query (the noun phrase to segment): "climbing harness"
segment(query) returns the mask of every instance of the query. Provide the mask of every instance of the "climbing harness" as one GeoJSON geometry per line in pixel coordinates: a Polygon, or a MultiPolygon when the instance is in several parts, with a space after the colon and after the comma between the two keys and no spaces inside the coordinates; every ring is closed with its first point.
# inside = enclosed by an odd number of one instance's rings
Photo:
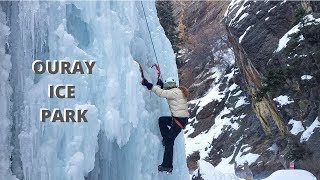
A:
{"type": "Polygon", "coordinates": [[[172,116],[172,118],[173,122],[174,122],[182,129],[184,129],[183,125],[175,118],[172,116]]]}

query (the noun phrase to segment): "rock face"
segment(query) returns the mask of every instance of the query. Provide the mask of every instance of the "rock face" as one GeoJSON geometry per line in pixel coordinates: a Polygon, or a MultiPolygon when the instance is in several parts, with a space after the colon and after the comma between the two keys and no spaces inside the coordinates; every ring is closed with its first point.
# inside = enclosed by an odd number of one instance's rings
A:
{"type": "MultiPolygon", "coordinates": [[[[255,178],[264,178],[279,169],[288,168],[290,161],[295,161],[296,167],[308,170],[319,178],[320,172],[318,168],[320,156],[319,149],[320,141],[319,122],[318,117],[320,113],[319,100],[319,84],[320,34],[320,3],[316,2],[240,1],[224,2],[220,1],[208,2],[204,1],[198,2],[173,1],[172,15],[176,24],[174,30],[178,32],[179,41],[173,46],[177,48],[177,64],[179,65],[180,83],[186,85],[190,91],[190,110],[191,114],[190,123],[185,132],[189,170],[198,172],[197,160],[205,160],[215,166],[219,170],[224,171],[225,167],[231,167],[231,173],[239,174],[242,166],[246,160],[255,178]]],[[[199,178],[199,173],[195,173],[194,179],[199,178]]]]}
{"type": "Polygon", "coordinates": [[[299,167],[310,171],[318,177],[320,172],[316,167],[319,162],[320,154],[316,147],[320,145],[319,134],[319,83],[318,79],[320,74],[319,67],[319,63],[320,51],[319,53],[320,41],[319,33],[320,25],[320,18],[319,9],[320,3],[316,2],[247,2],[233,1],[230,5],[226,14],[225,22],[228,30],[229,39],[234,48],[236,59],[236,63],[246,83],[247,92],[250,93],[253,109],[261,124],[266,134],[271,136],[268,138],[274,140],[279,135],[284,137],[282,141],[287,145],[279,149],[279,153],[284,155],[284,159],[288,161],[296,161],[299,167]]]}

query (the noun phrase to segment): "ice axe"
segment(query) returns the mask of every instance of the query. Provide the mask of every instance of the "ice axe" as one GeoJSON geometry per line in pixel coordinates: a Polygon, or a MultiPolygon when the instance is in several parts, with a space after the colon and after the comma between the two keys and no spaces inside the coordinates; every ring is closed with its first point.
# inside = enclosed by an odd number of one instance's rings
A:
{"type": "Polygon", "coordinates": [[[143,84],[144,76],[143,68],[142,67],[140,63],[139,62],[139,67],[141,75],[141,79],[142,78],[141,84],[143,84]]]}
{"type": "Polygon", "coordinates": [[[155,64],[151,66],[151,68],[155,67],[157,71],[158,75],[158,80],[160,78],[161,74],[160,68],[158,64],[155,64]]]}

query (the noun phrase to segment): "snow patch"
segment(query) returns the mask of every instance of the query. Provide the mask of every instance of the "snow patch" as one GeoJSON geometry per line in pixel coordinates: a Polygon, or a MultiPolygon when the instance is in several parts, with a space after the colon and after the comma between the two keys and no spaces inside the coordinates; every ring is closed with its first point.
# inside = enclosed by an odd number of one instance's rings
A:
{"type": "Polygon", "coordinates": [[[313,134],[315,129],[320,127],[320,122],[318,120],[318,116],[313,123],[302,133],[300,140],[300,142],[308,141],[312,134],[313,134]]]}
{"type": "Polygon", "coordinates": [[[294,101],[289,98],[289,97],[285,95],[281,95],[273,99],[275,101],[279,103],[282,108],[283,105],[287,105],[293,103],[294,101]]]}
{"type": "Polygon", "coordinates": [[[309,80],[313,78],[313,76],[309,75],[303,75],[302,77],[301,75],[301,80],[309,80]]]}
{"type": "Polygon", "coordinates": [[[239,43],[241,43],[243,38],[244,38],[247,33],[254,25],[252,25],[248,27],[245,32],[241,35],[239,39],[239,43]]]}
{"type": "MultiPolygon", "coordinates": [[[[246,161],[250,165],[256,161],[260,156],[260,155],[252,153],[248,153],[244,155],[242,154],[245,153],[251,149],[247,144],[243,144],[245,145],[242,145],[238,154],[236,155],[235,160],[236,161],[238,165],[243,165],[246,161]]],[[[222,158],[221,162],[215,167],[216,169],[217,170],[223,173],[230,173],[235,174],[234,164],[230,164],[231,161],[234,156],[234,154],[236,150],[236,148],[233,153],[233,154],[226,158],[222,158]]],[[[242,139],[243,138],[241,138],[235,143],[237,146],[242,139]]]]}
{"type": "Polygon", "coordinates": [[[222,76],[222,74],[219,69],[214,67],[210,71],[210,73],[214,73],[207,79],[215,79],[215,83],[217,83],[218,84],[213,84],[212,86],[203,97],[188,102],[191,104],[195,104],[199,107],[197,111],[197,113],[201,111],[206,105],[215,100],[216,101],[220,102],[224,97],[225,96],[223,92],[220,92],[219,85],[220,87],[220,83],[218,83],[220,79],[222,76]]]}
{"type": "Polygon", "coordinates": [[[204,180],[237,180],[240,178],[237,178],[234,174],[230,173],[226,173],[226,174],[220,172],[215,169],[213,165],[208,162],[207,162],[203,160],[199,160],[198,163],[199,167],[194,173],[195,177],[196,176],[198,171],[198,169],[203,179],[204,180]]]}
{"type": "Polygon", "coordinates": [[[247,154],[238,156],[237,156],[235,160],[236,160],[238,164],[244,164],[246,162],[250,163],[248,164],[250,165],[256,161],[260,156],[261,155],[250,153],[247,154]]]}
{"type": "Polygon", "coordinates": [[[238,20],[238,22],[239,22],[245,18],[250,14],[247,13],[243,13],[245,14],[242,14],[238,20]]]}
{"type": "MultiPolygon", "coordinates": [[[[274,51],[277,52],[279,52],[280,51],[287,46],[287,44],[290,40],[290,35],[294,34],[299,32],[302,27],[314,24],[315,25],[319,24],[320,22],[320,18],[314,18],[313,15],[306,15],[303,19],[303,23],[299,23],[292,28],[286,33],[284,35],[282,38],[281,37],[278,44],[278,48],[274,51]]],[[[301,37],[299,37],[299,41],[302,40],[303,36],[301,37]]]]}
{"type": "MultiPolygon", "coordinates": [[[[237,116],[226,117],[224,116],[231,113],[231,111],[227,108],[225,107],[215,119],[215,123],[208,131],[200,133],[200,134],[193,138],[187,137],[194,131],[189,131],[185,134],[186,142],[186,154],[187,156],[191,154],[196,151],[200,151],[200,157],[206,157],[210,151],[212,147],[211,144],[213,139],[215,139],[223,132],[224,128],[228,127],[229,126],[233,129],[237,130],[239,128],[239,124],[235,121],[237,120],[245,117],[245,115],[237,116]]],[[[190,126],[188,124],[187,128],[190,126]]]]}
{"type": "MultiPolygon", "coordinates": [[[[238,8],[238,9],[233,18],[230,20],[229,25],[230,26],[232,25],[239,16],[241,14],[251,5],[249,4],[245,6],[242,6],[249,0],[233,0],[229,5],[226,12],[225,11],[224,17],[226,17],[230,16],[231,13],[238,8]]],[[[240,21],[246,17],[248,16],[246,15],[242,16],[241,16],[235,24],[236,24],[240,21]]]]}
{"type": "Polygon", "coordinates": [[[271,174],[268,178],[264,179],[265,180],[316,180],[316,178],[313,174],[309,172],[304,170],[300,170],[296,169],[297,170],[279,170],[271,174]]]}
{"type": "Polygon", "coordinates": [[[288,124],[292,124],[292,126],[293,126],[291,130],[290,129],[291,134],[297,135],[299,133],[305,130],[305,128],[303,126],[301,121],[298,121],[291,119],[288,124]]]}
{"type": "Polygon", "coordinates": [[[268,14],[269,13],[277,7],[278,6],[275,6],[271,8],[268,10],[268,14]]]}
{"type": "MultiPolygon", "coordinates": [[[[236,73],[235,74],[235,69],[232,69],[232,71],[230,73],[225,75],[224,77],[227,77],[227,81],[228,81],[232,78],[233,78],[236,73]]],[[[230,88],[229,89],[230,91],[230,88]]]]}
{"type": "Polygon", "coordinates": [[[290,40],[290,37],[289,36],[296,33],[300,31],[300,24],[299,24],[295,26],[286,33],[279,41],[278,48],[277,47],[276,52],[278,52],[287,46],[287,44],[290,40]]]}
{"type": "Polygon", "coordinates": [[[249,104],[250,103],[246,101],[246,97],[245,96],[241,96],[240,98],[239,96],[239,99],[236,104],[235,107],[236,108],[240,107],[241,106],[249,104]]]}
{"type": "Polygon", "coordinates": [[[235,84],[233,84],[229,87],[229,91],[231,91],[231,92],[237,89],[238,85],[234,83],[235,84]]]}
{"type": "Polygon", "coordinates": [[[299,40],[299,42],[304,40],[305,39],[303,35],[300,35],[299,38],[298,42],[299,40]]]}
{"type": "Polygon", "coordinates": [[[316,25],[320,23],[320,18],[313,18],[315,17],[311,14],[307,15],[304,17],[305,24],[306,23],[308,24],[306,25],[316,24],[316,25]]]}
{"type": "Polygon", "coordinates": [[[279,4],[282,5],[288,1],[286,0],[284,0],[284,1],[279,4]]]}

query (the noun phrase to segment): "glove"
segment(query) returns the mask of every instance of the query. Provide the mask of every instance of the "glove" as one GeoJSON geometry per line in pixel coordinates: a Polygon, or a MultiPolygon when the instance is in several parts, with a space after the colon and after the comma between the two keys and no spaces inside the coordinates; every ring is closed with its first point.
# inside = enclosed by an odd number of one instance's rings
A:
{"type": "Polygon", "coordinates": [[[160,89],[163,89],[163,81],[160,79],[158,79],[157,84],[158,85],[162,88],[160,89]]]}
{"type": "Polygon", "coordinates": [[[143,79],[142,81],[142,85],[146,86],[148,90],[151,90],[153,86],[153,84],[148,82],[146,79],[143,79]]]}

